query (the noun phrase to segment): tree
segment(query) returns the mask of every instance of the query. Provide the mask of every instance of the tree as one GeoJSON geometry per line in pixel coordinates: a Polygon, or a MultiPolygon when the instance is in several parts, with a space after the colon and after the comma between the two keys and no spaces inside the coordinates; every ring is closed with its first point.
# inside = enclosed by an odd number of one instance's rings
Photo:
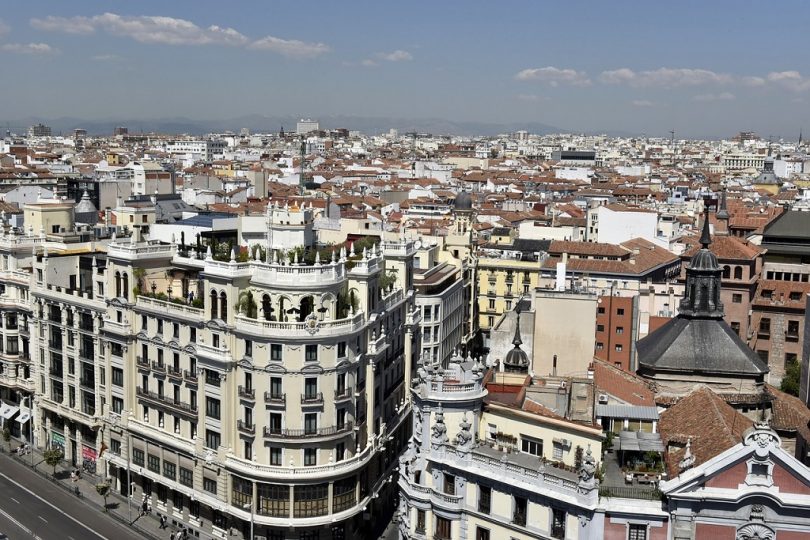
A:
{"type": "Polygon", "coordinates": [[[7,444],[9,452],[11,451],[11,434],[10,430],[7,427],[3,429],[2,433],[3,439],[7,444]]]}
{"type": "Polygon", "coordinates": [[[95,485],[95,487],[98,494],[103,497],[104,501],[104,508],[105,512],[108,511],[107,502],[107,498],[109,494],[110,490],[110,484],[106,482],[103,482],[95,485]]]}
{"type": "Polygon", "coordinates": [[[783,378],[780,385],[780,390],[791,395],[798,397],[800,384],[801,367],[797,360],[793,359],[788,364],[783,378]]]}
{"type": "Polygon", "coordinates": [[[240,293],[236,307],[237,312],[241,313],[250,318],[257,318],[258,310],[258,306],[251,291],[247,290],[244,290],[240,293]]]}
{"type": "Polygon", "coordinates": [[[53,476],[55,476],[55,467],[60,464],[63,458],[63,453],[61,449],[57,448],[51,448],[44,451],[43,456],[45,463],[53,468],[53,476]]]}

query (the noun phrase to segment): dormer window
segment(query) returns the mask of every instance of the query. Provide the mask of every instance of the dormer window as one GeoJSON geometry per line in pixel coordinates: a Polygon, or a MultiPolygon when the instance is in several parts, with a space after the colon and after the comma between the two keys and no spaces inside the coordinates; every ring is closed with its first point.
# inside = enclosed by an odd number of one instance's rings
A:
{"type": "Polygon", "coordinates": [[[745,484],[750,486],[755,485],[768,487],[773,485],[773,471],[774,463],[768,460],[760,460],[755,458],[747,461],[748,473],[745,480],[745,484]]]}
{"type": "Polygon", "coordinates": [[[765,289],[767,290],[763,290],[761,296],[764,298],[768,298],[768,299],[772,298],[773,294],[773,290],[765,289]]]}

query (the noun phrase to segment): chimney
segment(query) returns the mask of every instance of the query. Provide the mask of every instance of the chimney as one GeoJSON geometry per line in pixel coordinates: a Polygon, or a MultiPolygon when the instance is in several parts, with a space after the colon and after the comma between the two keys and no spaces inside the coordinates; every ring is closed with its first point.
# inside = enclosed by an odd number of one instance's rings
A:
{"type": "Polygon", "coordinates": [[[557,375],[557,356],[555,353],[553,356],[552,375],[552,376],[556,377],[557,375]]]}

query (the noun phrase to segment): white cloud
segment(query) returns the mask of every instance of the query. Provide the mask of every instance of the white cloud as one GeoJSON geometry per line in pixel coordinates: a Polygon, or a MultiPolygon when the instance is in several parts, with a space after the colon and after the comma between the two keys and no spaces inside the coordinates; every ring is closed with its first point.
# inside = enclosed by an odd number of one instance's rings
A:
{"type": "Polygon", "coordinates": [[[540,68],[531,68],[522,70],[515,75],[515,78],[519,80],[535,80],[543,82],[555,87],[561,85],[588,86],[592,83],[585,73],[571,69],[562,69],[551,66],[540,68]]]}
{"type": "Polygon", "coordinates": [[[389,53],[378,53],[376,56],[381,59],[390,62],[409,61],[413,59],[412,54],[406,51],[402,50],[396,50],[389,53]]]}
{"type": "Polygon", "coordinates": [[[330,51],[330,47],[322,43],[311,43],[298,40],[287,40],[271,36],[267,36],[250,44],[248,48],[256,50],[264,50],[274,52],[291,57],[303,57],[310,58],[315,57],[330,51]]]}
{"type": "Polygon", "coordinates": [[[766,80],[762,77],[756,76],[744,76],[740,78],[740,82],[745,86],[752,87],[760,87],[766,84],[766,80]]]}
{"type": "Polygon", "coordinates": [[[121,59],[121,57],[117,55],[113,54],[104,54],[100,55],[96,55],[91,58],[93,61],[104,62],[116,61],[121,59]]]}
{"type": "Polygon", "coordinates": [[[693,86],[709,84],[727,84],[732,82],[734,78],[730,75],[702,69],[678,68],[660,68],[653,70],[636,72],[628,68],[623,68],[615,70],[605,71],[600,74],[599,81],[608,84],[626,84],[633,87],[674,87],[693,86]]]}
{"type": "Polygon", "coordinates": [[[723,92],[719,93],[712,93],[700,94],[693,97],[694,101],[704,102],[725,101],[730,101],[735,99],[737,97],[735,95],[729,92],[723,92]]]}
{"type": "Polygon", "coordinates": [[[59,50],[45,43],[9,43],[0,45],[0,51],[5,52],[19,54],[42,55],[50,55],[59,54],[59,50]]]}
{"type": "Polygon", "coordinates": [[[248,38],[232,28],[227,28],[214,25],[203,28],[188,20],[162,16],[123,16],[112,13],[105,13],[91,17],[59,17],[51,16],[41,19],[35,18],[30,21],[32,27],[46,31],[57,31],[72,34],[91,34],[98,30],[103,30],[113,35],[129,37],[141,43],[179,45],[206,45],[210,44],[229,45],[243,45],[248,42],[248,38]]]}
{"type": "Polygon", "coordinates": [[[652,107],[655,105],[652,101],[646,100],[632,100],[631,104],[636,107],[652,107]]]}
{"type": "Polygon", "coordinates": [[[361,61],[361,65],[365,67],[375,67],[379,64],[375,61],[370,59],[365,59],[361,61]]]}
{"type": "Polygon", "coordinates": [[[549,99],[545,96],[534,94],[520,94],[516,96],[518,100],[529,102],[535,102],[544,101],[549,99]]]}
{"type": "Polygon", "coordinates": [[[1,18],[0,20],[0,35],[3,35],[9,32],[11,29],[1,18]]]}
{"type": "Polygon", "coordinates": [[[767,81],[771,83],[790,90],[793,91],[800,92],[810,90],[810,78],[803,77],[798,71],[785,71],[781,72],[772,72],[767,75],[767,81]]]}

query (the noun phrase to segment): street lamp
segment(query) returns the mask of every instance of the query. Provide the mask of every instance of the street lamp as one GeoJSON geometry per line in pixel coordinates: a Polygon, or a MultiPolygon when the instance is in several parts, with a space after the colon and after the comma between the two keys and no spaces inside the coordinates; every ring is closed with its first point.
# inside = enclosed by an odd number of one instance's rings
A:
{"type": "Polygon", "coordinates": [[[243,510],[250,510],[250,540],[254,540],[254,518],[253,505],[252,501],[243,505],[243,510]]]}

